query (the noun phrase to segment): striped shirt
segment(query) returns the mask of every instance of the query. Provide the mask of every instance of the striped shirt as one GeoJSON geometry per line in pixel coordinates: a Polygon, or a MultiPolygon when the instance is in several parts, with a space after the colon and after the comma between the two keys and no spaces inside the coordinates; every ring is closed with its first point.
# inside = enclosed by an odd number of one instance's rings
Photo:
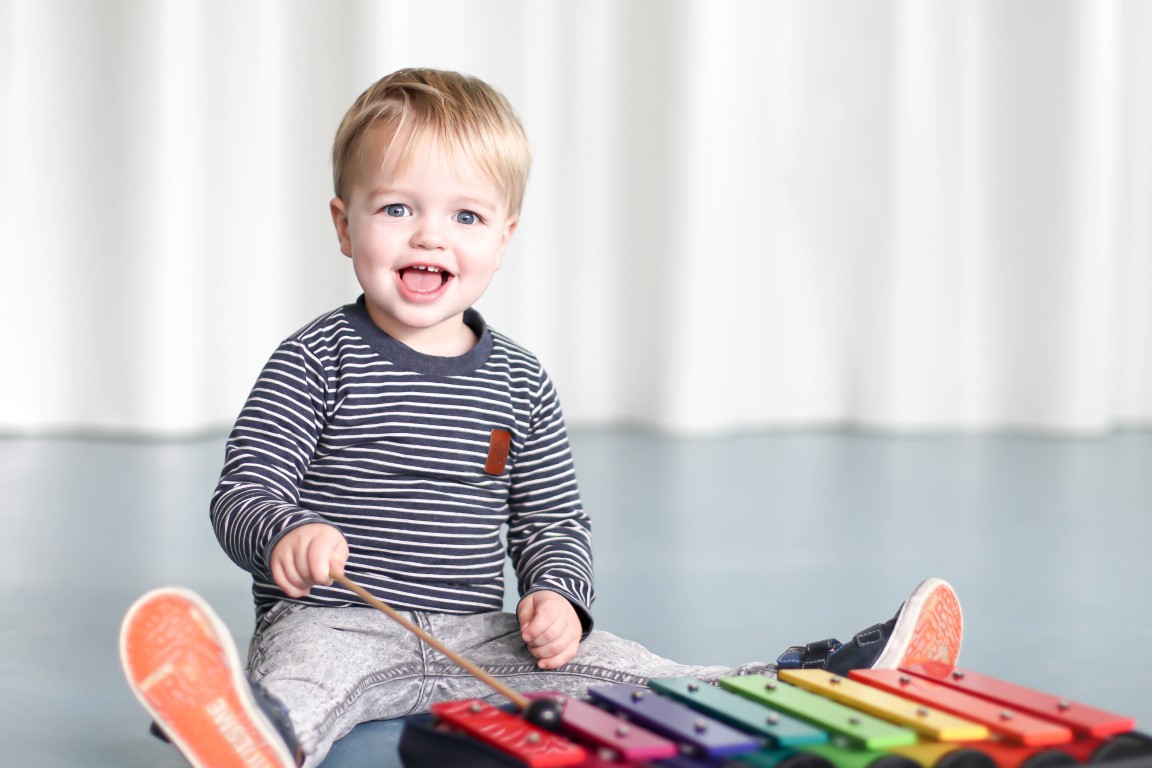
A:
{"type": "MultiPolygon", "coordinates": [[[[422,355],[385,334],[370,320],[361,299],[317,319],[284,341],[266,364],[228,439],[225,465],[210,506],[216,536],[230,558],[253,575],[258,617],[284,596],[271,580],[269,560],[273,547],[289,531],[306,523],[327,522],[341,529],[351,548],[345,574],[397,609],[471,614],[503,608],[504,549],[499,535],[506,524],[507,549],[523,595],[546,588],[570,599],[588,630],[593,599],[590,524],[582,507],[560,404],[550,379],[533,354],[488,327],[473,309],[464,318],[479,340],[468,354],[451,358],[422,355]]],[[[355,596],[335,585],[315,588],[300,603],[329,606],[363,605],[355,596]]]]}

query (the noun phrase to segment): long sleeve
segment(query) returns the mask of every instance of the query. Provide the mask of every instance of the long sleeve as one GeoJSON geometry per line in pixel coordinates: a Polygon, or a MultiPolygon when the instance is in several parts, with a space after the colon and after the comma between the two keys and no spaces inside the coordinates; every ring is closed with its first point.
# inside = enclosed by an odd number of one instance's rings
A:
{"type": "Polygon", "coordinates": [[[241,412],[227,444],[225,465],[211,503],[211,520],[218,539],[228,556],[244,569],[265,581],[270,579],[268,559],[274,544],[287,532],[306,523],[323,521],[323,517],[300,506],[300,484],[315,450],[323,423],[326,389],[323,368],[302,344],[291,340],[281,345],[268,361],[241,412]]]}
{"type": "Polygon", "coordinates": [[[594,597],[590,521],[582,507],[572,456],[560,404],[551,381],[541,372],[539,389],[532,412],[531,429],[519,451],[511,480],[508,552],[517,575],[521,596],[544,589],[562,594],[577,608],[586,632],[591,628],[591,607],[594,597]]]}

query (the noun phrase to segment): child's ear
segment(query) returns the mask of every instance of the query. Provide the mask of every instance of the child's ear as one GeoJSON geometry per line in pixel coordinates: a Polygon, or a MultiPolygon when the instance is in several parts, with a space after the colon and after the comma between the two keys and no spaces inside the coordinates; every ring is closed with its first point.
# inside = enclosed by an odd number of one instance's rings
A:
{"type": "Polygon", "coordinates": [[[337,197],[330,202],[330,209],[334,225],[339,239],[341,251],[346,256],[351,257],[352,253],[352,246],[349,231],[350,225],[349,218],[346,206],[344,202],[341,198],[337,197]]]}
{"type": "Polygon", "coordinates": [[[506,221],[499,248],[499,259],[497,265],[497,270],[501,266],[504,254],[513,234],[514,234],[518,225],[518,218],[512,217],[506,221]]]}

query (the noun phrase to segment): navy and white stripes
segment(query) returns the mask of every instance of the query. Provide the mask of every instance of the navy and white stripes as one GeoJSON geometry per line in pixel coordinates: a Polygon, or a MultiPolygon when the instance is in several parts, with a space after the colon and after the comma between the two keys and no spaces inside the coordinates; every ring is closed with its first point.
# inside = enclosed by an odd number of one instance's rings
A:
{"type": "MultiPolygon", "coordinates": [[[[507,522],[508,548],[522,594],[545,588],[561,593],[576,605],[588,630],[593,592],[589,522],[581,503],[560,405],[549,378],[534,356],[501,334],[489,330],[473,310],[465,318],[480,339],[469,353],[452,359],[422,355],[385,335],[371,322],[361,302],[324,315],[285,341],[267,363],[238,419],[228,443],[225,467],[212,501],[211,517],[218,539],[232,560],[253,574],[258,616],[284,596],[271,581],[267,557],[286,532],[308,522],[330,522],[343,532],[352,550],[346,573],[389,604],[401,609],[462,613],[500,610],[503,602],[503,549],[498,535],[507,522]],[[484,472],[494,428],[511,434],[507,465],[499,476],[484,472]]],[[[300,602],[330,606],[357,604],[358,599],[337,586],[315,589],[300,602]]]]}

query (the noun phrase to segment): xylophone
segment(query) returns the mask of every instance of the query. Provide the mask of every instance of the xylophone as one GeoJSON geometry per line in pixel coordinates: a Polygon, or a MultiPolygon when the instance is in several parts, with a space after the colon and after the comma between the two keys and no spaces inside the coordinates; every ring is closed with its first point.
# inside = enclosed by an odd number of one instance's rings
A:
{"type": "Polygon", "coordinates": [[[555,733],[536,726],[510,711],[476,699],[433,704],[430,714],[408,718],[401,736],[400,755],[405,768],[564,768],[906,768],[1054,768],[1091,762],[1114,768],[1152,768],[1152,738],[1135,731],[1134,720],[965,669],[917,667],[899,670],[857,670],[842,678],[822,670],[780,670],[778,678],[756,675],[724,678],[715,686],[687,678],[652,680],[649,688],[621,684],[592,687],[586,698],[568,697],[551,691],[525,695],[530,700],[554,699],[560,710],[560,727],[555,733]]]}

